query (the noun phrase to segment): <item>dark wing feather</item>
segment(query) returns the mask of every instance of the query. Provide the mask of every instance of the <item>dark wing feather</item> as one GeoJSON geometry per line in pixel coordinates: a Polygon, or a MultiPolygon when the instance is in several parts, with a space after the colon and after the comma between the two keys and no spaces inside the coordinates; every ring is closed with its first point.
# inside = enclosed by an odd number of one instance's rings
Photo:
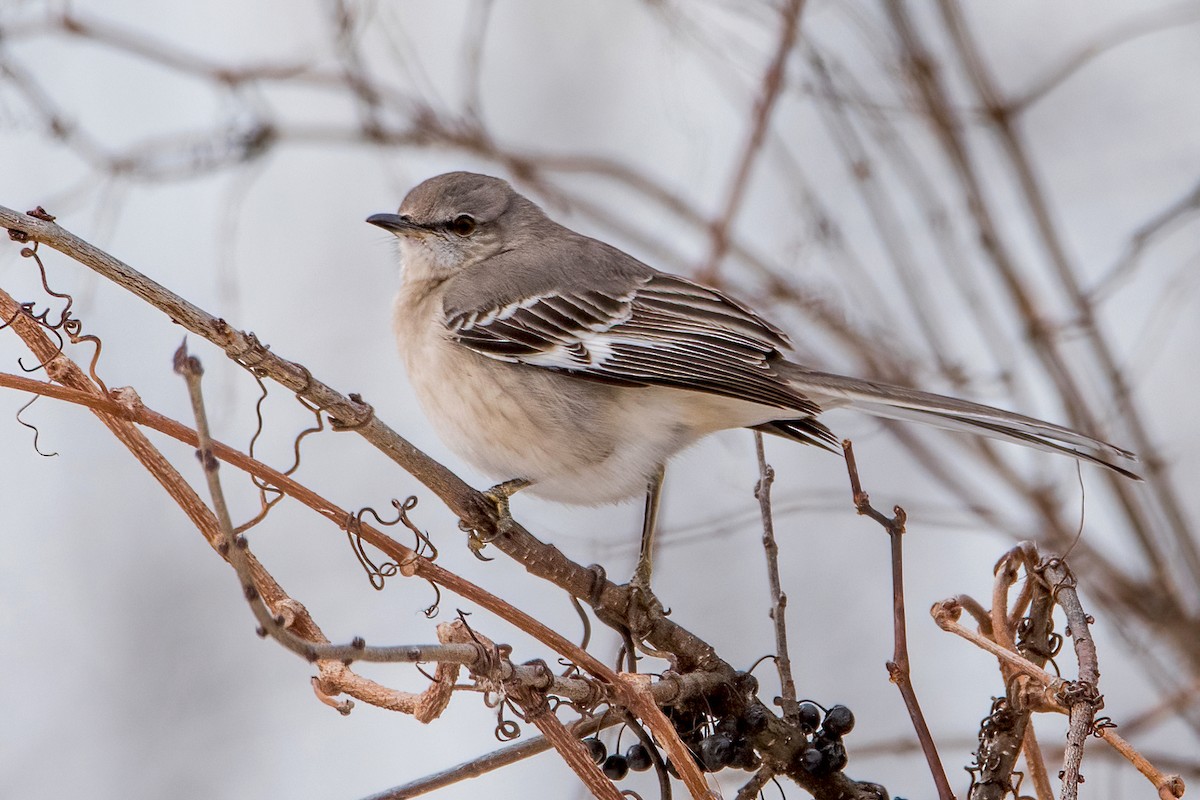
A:
{"type": "Polygon", "coordinates": [[[775,368],[789,343],[784,333],[750,310],[716,291],[665,273],[652,273],[633,277],[619,290],[585,289],[534,294],[501,306],[448,313],[446,324],[459,343],[489,357],[573,374],[582,378],[633,386],[666,386],[736,398],[815,415],[821,410],[809,398],[793,389],[775,368]]]}

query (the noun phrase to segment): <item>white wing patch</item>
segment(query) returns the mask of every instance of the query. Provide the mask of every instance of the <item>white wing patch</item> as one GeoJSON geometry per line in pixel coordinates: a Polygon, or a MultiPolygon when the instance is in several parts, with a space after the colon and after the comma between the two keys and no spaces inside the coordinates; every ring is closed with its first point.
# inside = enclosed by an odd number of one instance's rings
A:
{"type": "Polygon", "coordinates": [[[606,328],[578,334],[574,342],[567,344],[557,344],[544,351],[516,360],[536,366],[569,370],[578,370],[588,368],[601,369],[616,356],[612,346],[619,341],[628,344],[637,343],[611,334],[610,328],[606,328]]]}

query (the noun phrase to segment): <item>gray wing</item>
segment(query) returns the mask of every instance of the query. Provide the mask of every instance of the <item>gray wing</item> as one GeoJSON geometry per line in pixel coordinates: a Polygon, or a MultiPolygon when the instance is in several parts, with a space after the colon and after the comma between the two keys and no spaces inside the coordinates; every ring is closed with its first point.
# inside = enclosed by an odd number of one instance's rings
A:
{"type": "Polygon", "coordinates": [[[750,310],[717,291],[669,274],[651,272],[630,276],[619,286],[538,292],[494,306],[447,312],[446,325],[458,342],[476,352],[495,359],[563,372],[582,378],[631,386],[666,386],[726,396],[777,407],[805,416],[816,415],[821,410],[811,399],[792,388],[776,368],[789,344],[785,334],[750,310]]]}

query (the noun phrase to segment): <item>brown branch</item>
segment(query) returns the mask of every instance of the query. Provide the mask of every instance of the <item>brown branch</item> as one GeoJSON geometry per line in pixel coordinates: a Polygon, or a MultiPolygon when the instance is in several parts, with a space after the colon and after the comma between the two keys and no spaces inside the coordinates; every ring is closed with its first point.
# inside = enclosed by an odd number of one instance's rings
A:
{"type": "Polygon", "coordinates": [[[912,684],[907,643],[903,577],[902,542],[905,531],[906,513],[899,505],[893,508],[894,516],[890,518],[872,507],[868,495],[862,488],[851,441],[846,438],[842,444],[852,491],[853,503],[858,513],[871,518],[881,525],[889,535],[892,568],[894,648],[893,659],[887,663],[889,678],[898,688],[904,701],[941,800],[954,800],[954,795],[912,684]]]}
{"type": "MultiPolygon", "coordinates": [[[[546,736],[534,736],[481,756],[399,786],[370,795],[361,800],[405,800],[425,794],[465,780],[472,779],[555,748],[546,736]]],[[[600,715],[578,721],[570,727],[572,734],[578,737],[588,736],[606,727],[620,724],[620,719],[613,715],[600,715]]]]}
{"type": "Polygon", "coordinates": [[[1062,774],[1062,800],[1073,800],[1077,797],[1084,743],[1094,730],[1094,720],[1097,710],[1103,706],[1103,698],[1098,689],[1099,671],[1096,648],[1090,633],[1090,617],[1083,609],[1076,591],[1074,577],[1063,561],[1055,556],[1043,561],[1038,570],[1050,584],[1051,594],[1063,610],[1067,621],[1067,635],[1072,638],[1078,663],[1078,679],[1070,685],[1063,687],[1058,693],[1059,698],[1069,709],[1069,725],[1062,774]]]}
{"type": "Polygon", "coordinates": [[[1045,759],[1039,742],[1034,727],[1026,722],[1022,746],[1025,758],[1025,763],[1039,800],[1056,800],[1050,781],[1045,759]]]}
{"type": "Polygon", "coordinates": [[[1185,785],[1180,776],[1164,774],[1124,739],[1111,727],[1099,726],[1095,733],[1097,737],[1104,740],[1132,764],[1152,783],[1162,800],[1184,797],[1185,785]]]}
{"type": "Polygon", "coordinates": [[[775,475],[773,468],[766,462],[762,432],[754,431],[754,438],[759,470],[759,479],[754,490],[754,494],[759,503],[763,529],[762,543],[766,554],[768,578],[771,601],[770,616],[772,620],[776,639],[776,664],[781,686],[781,705],[785,720],[793,724],[799,723],[799,717],[796,687],[788,646],[786,624],[787,595],[782,591],[778,559],[778,546],[775,538],[771,499],[771,489],[775,475]]]}
{"type": "Polygon", "coordinates": [[[766,784],[773,778],[774,774],[769,768],[764,767],[758,770],[747,783],[740,788],[735,800],[757,800],[766,784]]]}
{"type": "MultiPolygon", "coordinates": [[[[526,690],[511,693],[512,700],[525,712],[528,720],[536,726],[593,795],[600,800],[623,800],[623,795],[601,771],[581,741],[571,734],[546,703],[544,696],[535,695],[526,690]]],[[[695,800],[707,800],[703,795],[697,795],[695,800]]]]}

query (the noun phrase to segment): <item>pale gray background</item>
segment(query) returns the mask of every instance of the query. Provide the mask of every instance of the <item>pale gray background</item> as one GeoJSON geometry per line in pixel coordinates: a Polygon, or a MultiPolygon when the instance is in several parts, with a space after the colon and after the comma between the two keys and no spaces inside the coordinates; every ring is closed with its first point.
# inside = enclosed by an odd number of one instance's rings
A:
{"type": "MultiPolygon", "coordinates": [[[[0,392],[0,653],[0,798],[85,795],[102,798],[359,797],[492,749],[492,713],[466,694],[430,727],[362,705],[346,719],[312,699],[307,664],[257,637],[234,578],[154,483],[86,411],[43,400],[24,414],[58,458],[40,459],[13,415],[26,397],[0,392]]],[[[388,237],[362,222],[369,213],[393,209],[411,184],[444,170],[497,168],[455,150],[376,149],[321,140],[288,142],[251,166],[156,180],[106,181],[40,129],[24,98],[0,80],[0,203],[23,210],[42,203],[65,225],[205,308],[248,330],[343,391],[358,391],[402,434],[480,486],[487,482],[444,449],[422,419],[389,338],[388,314],[397,274],[388,237]]],[[[603,153],[647,172],[712,213],[718,208],[774,33],[769,8],[704,2],[685,12],[695,30],[668,25],[645,2],[498,1],[484,48],[483,114],[496,138],[523,151],[603,153]]],[[[1112,264],[1135,226],[1195,185],[1200,168],[1200,26],[1184,26],[1127,43],[1090,64],[1027,117],[1028,132],[1076,258],[1097,274],[1112,264]]],[[[854,708],[860,724],[849,738],[851,773],[909,797],[932,796],[927,774],[915,756],[855,756],[856,747],[908,737],[910,723],[882,665],[891,653],[887,547],[880,530],[853,515],[840,462],[814,450],[769,442],[800,692],[854,708]]],[[[869,489],[880,504],[908,506],[909,609],[916,684],[959,792],[979,719],[1001,686],[990,658],[936,630],[924,613],[933,601],[963,591],[987,598],[991,565],[1012,540],[980,528],[905,464],[875,423],[849,415],[830,418],[839,434],[856,437],[869,489]]],[[[682,456],[669,473],[657,587],[674,616],[743,667],[772,649],[749,433],[718,434],[682,456]]],[[[205,141],[228,110],[205,84],[81,41],[33,34],[0,42],[2,58],[35,72],[57,105],[107,147],[120,151],[183,135],[205,141]]],[[[1200,322],[1195,279],[1200,230],[1192,224],[1153,253],[1106,321],[1183,488],[1200,479],[1196,357],[1200,322]]],[[[252,537],[256,552],[334,638],[393,643],[430,641],[433,626],[418,613],[432,596],[423,584],[394,580],[382,594],[371,591],[339,531],[284,503],[252,537]]],[[[72,6],[219,62],[256,63],[328,52],[328,16],[318,3],[213,1],[200,4],[109,0],[72,6]]],[[[503,558],[481,565],[467,554],[451,517],[416,482],[350,434],[309,438],[301,479],[348,508],[415,493],[424,499],[415,516],[442,546],[442,562],[574,636],[578,624],[567,602],[503,558]]],[[[185,389],[169,368],[182,332],[157,313],[56,254],[47,256],[53,286],[75,293],[85,326],[106,340],[102,372],[109,386],[132,385],[156,409],[187,420],[185,389]]],[[[1147,3],[971,4],[970,17],[1007,88],[1025,86],[1066,50],[1130,17],[1147,3]]],[[[394,31],[395,83],[452,107],[462,95],[468,3],[402,2],[376,4],[376,24],[394,31]]],[[[618,577],[631,570],[640,508],[635,504],[580,512],[518,496],[516,516],[581,562],[601,561],[618,577]]],[[[805,144],[803,168],[853,236],[865,217],[842,164],[803,96],[795,93],[778,111],[772,135],[805,144]]],[[[787,207],[787,176],[764,167],[752,185],[736,231],[772,258],[805,251],[787,207]]],[[[254,385],[211,348],[190,337],[206,367],[209,410],[221,439],[244,446],[253,428],[254,385]]],[[[546,756],[444,792],[444,798],[578,796],[583,792],[558,758],[546,756]]],[[[695,230],[643,215],[637,200],[609,182],[562,179],[695,265],[708,244],[695,230]]],[[[1101,618],[1097,626],[1108,713],[1118,719],[1153,704],[1150,687],[1101,618]]],[[[874,5],[813,2],[804,14],[803,29],[848,58],[870,52],[850,21],[879,11],[874,5]]],[[[269,99],[291,122],[317,130],[354,112],[326,92],[292,90],[269,99]]],[[[275,391],[262,455],[283,465],[305,416],[284,392],[275,391]]],[[[1151,796],[1132,769],[1092,762],[1087,767],[1089,797],[1151,796]]],[[[0,245],[0,285],[21,298],[38,296],[29,264],[0,245]]],[[[1174,722],[1139,742],[1181,756],[1197,751],[1191,730],[1174,722]]],[[[652,261],[655,255],[551,200],[552,214],[652,261]]],[[[528,659],[549,653],[482,613],[471,620],[528,659]]],[[[2,0],[0,25],[39,19],[54,4],[2,0]]],[[[362,668],[385,683],[420,690],[420,675],[400,666],[362,668]]],[[[1129,547],[1105,521],[1099,495],[1086,534],[1129,547]]],[[[1065,460],[1037,454],[1046,473],[1071,486],[1075,469],[1065,460]]],[[[187,476],[198,478],[188,449],[161,442],[187,476]]],[[[0,334],[5,371],[23,351],[9,334],[0,334]]],[[[833,298],[853,293],[833,272],[823,280],[833,298]]],[[[445,595],[442,620],[470,605],[445,595]]],[[[766,698],[776,691],[767,666],[759,668],[766,698]]],[[[1020,410],[1061,419],[1051,403],[1020,410]]],[[[236,508],[250,514],[253,498],[242,492],[236,508]]],[[[744,775],[722,780],[730,797],[744,775]]],[[[823,269],[808,251],[802,269],[823,269]]]]}

